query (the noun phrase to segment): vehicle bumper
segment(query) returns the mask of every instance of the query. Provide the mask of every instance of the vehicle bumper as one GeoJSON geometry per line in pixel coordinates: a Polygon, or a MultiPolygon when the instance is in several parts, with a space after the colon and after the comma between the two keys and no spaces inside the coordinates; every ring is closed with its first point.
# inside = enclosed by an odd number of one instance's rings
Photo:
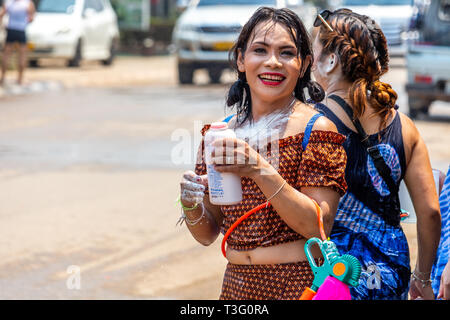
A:
{"type": "Polygon", "coordinates": [[[444,90],[436,85],[432,84],[406,84],[405,88],[408,96],[422,99],[431,101],[438,100],[449,102],[450,100],[450,93],[448,90],[444,90]]]}
{"type": "Polygon", "coordinates": [[[180,63],[189,63],[195,65],[199,68],[207,67],[211,65],[215,65],[225,67],[229,67],[228,57],[229,51],[236,40],[239,34],[215,35],[217,34],[204,34],[200,35],[192,34],[189,36],[178,39],[175,43],[177,50],[177,58],[180,63]]]}
{"type": "Polygon", "coordinates": [[[33,39],[33,37],[28,37],[28,55],[29,59],[48,58],[64,58],[68,59],[73,58],[77,43],[76,39],[70,38],[59,38],[55,37],[55,39],[33,39]]]}

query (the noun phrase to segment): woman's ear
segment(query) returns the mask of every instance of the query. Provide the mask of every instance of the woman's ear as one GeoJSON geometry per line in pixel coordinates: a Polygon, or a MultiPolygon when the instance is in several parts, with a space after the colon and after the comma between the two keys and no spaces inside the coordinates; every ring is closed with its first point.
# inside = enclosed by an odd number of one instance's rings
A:
{"type": "Polygon", "coordinates": [[[336,68],[338,64],[338,60],[336,54],[332,53],[327,57],[326,61],[326,65],[325,70],[327,73],[328,74],[332,73],[336,68]]]}
{"type": "Polygon", "coordinates": [[[242,73],[245,73],[244,58],[241,49],[238,49],[238,53],[237,62],[238,71],[242,73]]]}

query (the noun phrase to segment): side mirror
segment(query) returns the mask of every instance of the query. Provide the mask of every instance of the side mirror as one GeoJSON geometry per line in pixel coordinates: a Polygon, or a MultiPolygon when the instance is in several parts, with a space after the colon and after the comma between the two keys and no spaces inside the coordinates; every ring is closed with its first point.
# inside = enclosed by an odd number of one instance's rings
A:
{"type": "Polygon", "coordinates": [[[88,19],[94,15],[95,15],[96,11],[94,9],[90,8],[86,8],[83,13],[83,18],[88,19]]]}

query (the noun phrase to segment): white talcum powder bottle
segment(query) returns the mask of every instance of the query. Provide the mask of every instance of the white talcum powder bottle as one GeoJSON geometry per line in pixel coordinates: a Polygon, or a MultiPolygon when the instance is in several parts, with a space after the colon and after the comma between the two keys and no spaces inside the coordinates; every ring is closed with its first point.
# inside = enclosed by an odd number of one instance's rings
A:
{"type": "Polygon", "coordinates": [[[207,170],[210,203],[217,205],[229,205],[239,203],[242,199],[241,177],[232,173],[220,173],[215,170],[211,158],[211,143],[217,139],[230,138],[237,138],[233,130],[229,129],[227,123],[223,122],[216,122],[211,124],[210,128],[205,135],[205,161],[207,168],[207,170]]]}

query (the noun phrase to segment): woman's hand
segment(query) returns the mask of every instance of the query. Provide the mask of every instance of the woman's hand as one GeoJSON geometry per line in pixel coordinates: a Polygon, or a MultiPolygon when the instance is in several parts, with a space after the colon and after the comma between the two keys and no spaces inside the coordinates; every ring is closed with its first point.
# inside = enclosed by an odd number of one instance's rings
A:
{"type": "Polygon", "coordinates": [[[441,276],[439,292],[437,298],[439,299],[450,300],[450,260],[449,260],[446,265],[441,276]]]}
{"type": "Polygon", "coordinates": [[[409,292],[411,300],[434,300],[435,298],[431,285],[431,283],[428,283],[424,288],[421,283],[421,282],[413,278],[411,278],[410,284],[410,288],[409,292]]]}
{"type": "Polygon", "coordinates": [[[197,204],[202,203],[205,195],[205,191],[208,184],[206,175],[200,176],[189,170],[184,173],[180,185],[181,190],[180,197],[181,201],[183,205],[188,207],[192,207],[197,204]]]}
{"type": "Polygon", "coordinates": [[[250,147],[248,143],[240,139],[226,138],[224,139],[218,139],[211,143],[209,147],[211,152],[211,162],[215,165],[215,169],[220,172],[234,173],[242,177],[246,177],[253,178],[263,173],[262,170],[269,171],[265,173],[268,174],[272,167],[257,151],[250,147]]]}

